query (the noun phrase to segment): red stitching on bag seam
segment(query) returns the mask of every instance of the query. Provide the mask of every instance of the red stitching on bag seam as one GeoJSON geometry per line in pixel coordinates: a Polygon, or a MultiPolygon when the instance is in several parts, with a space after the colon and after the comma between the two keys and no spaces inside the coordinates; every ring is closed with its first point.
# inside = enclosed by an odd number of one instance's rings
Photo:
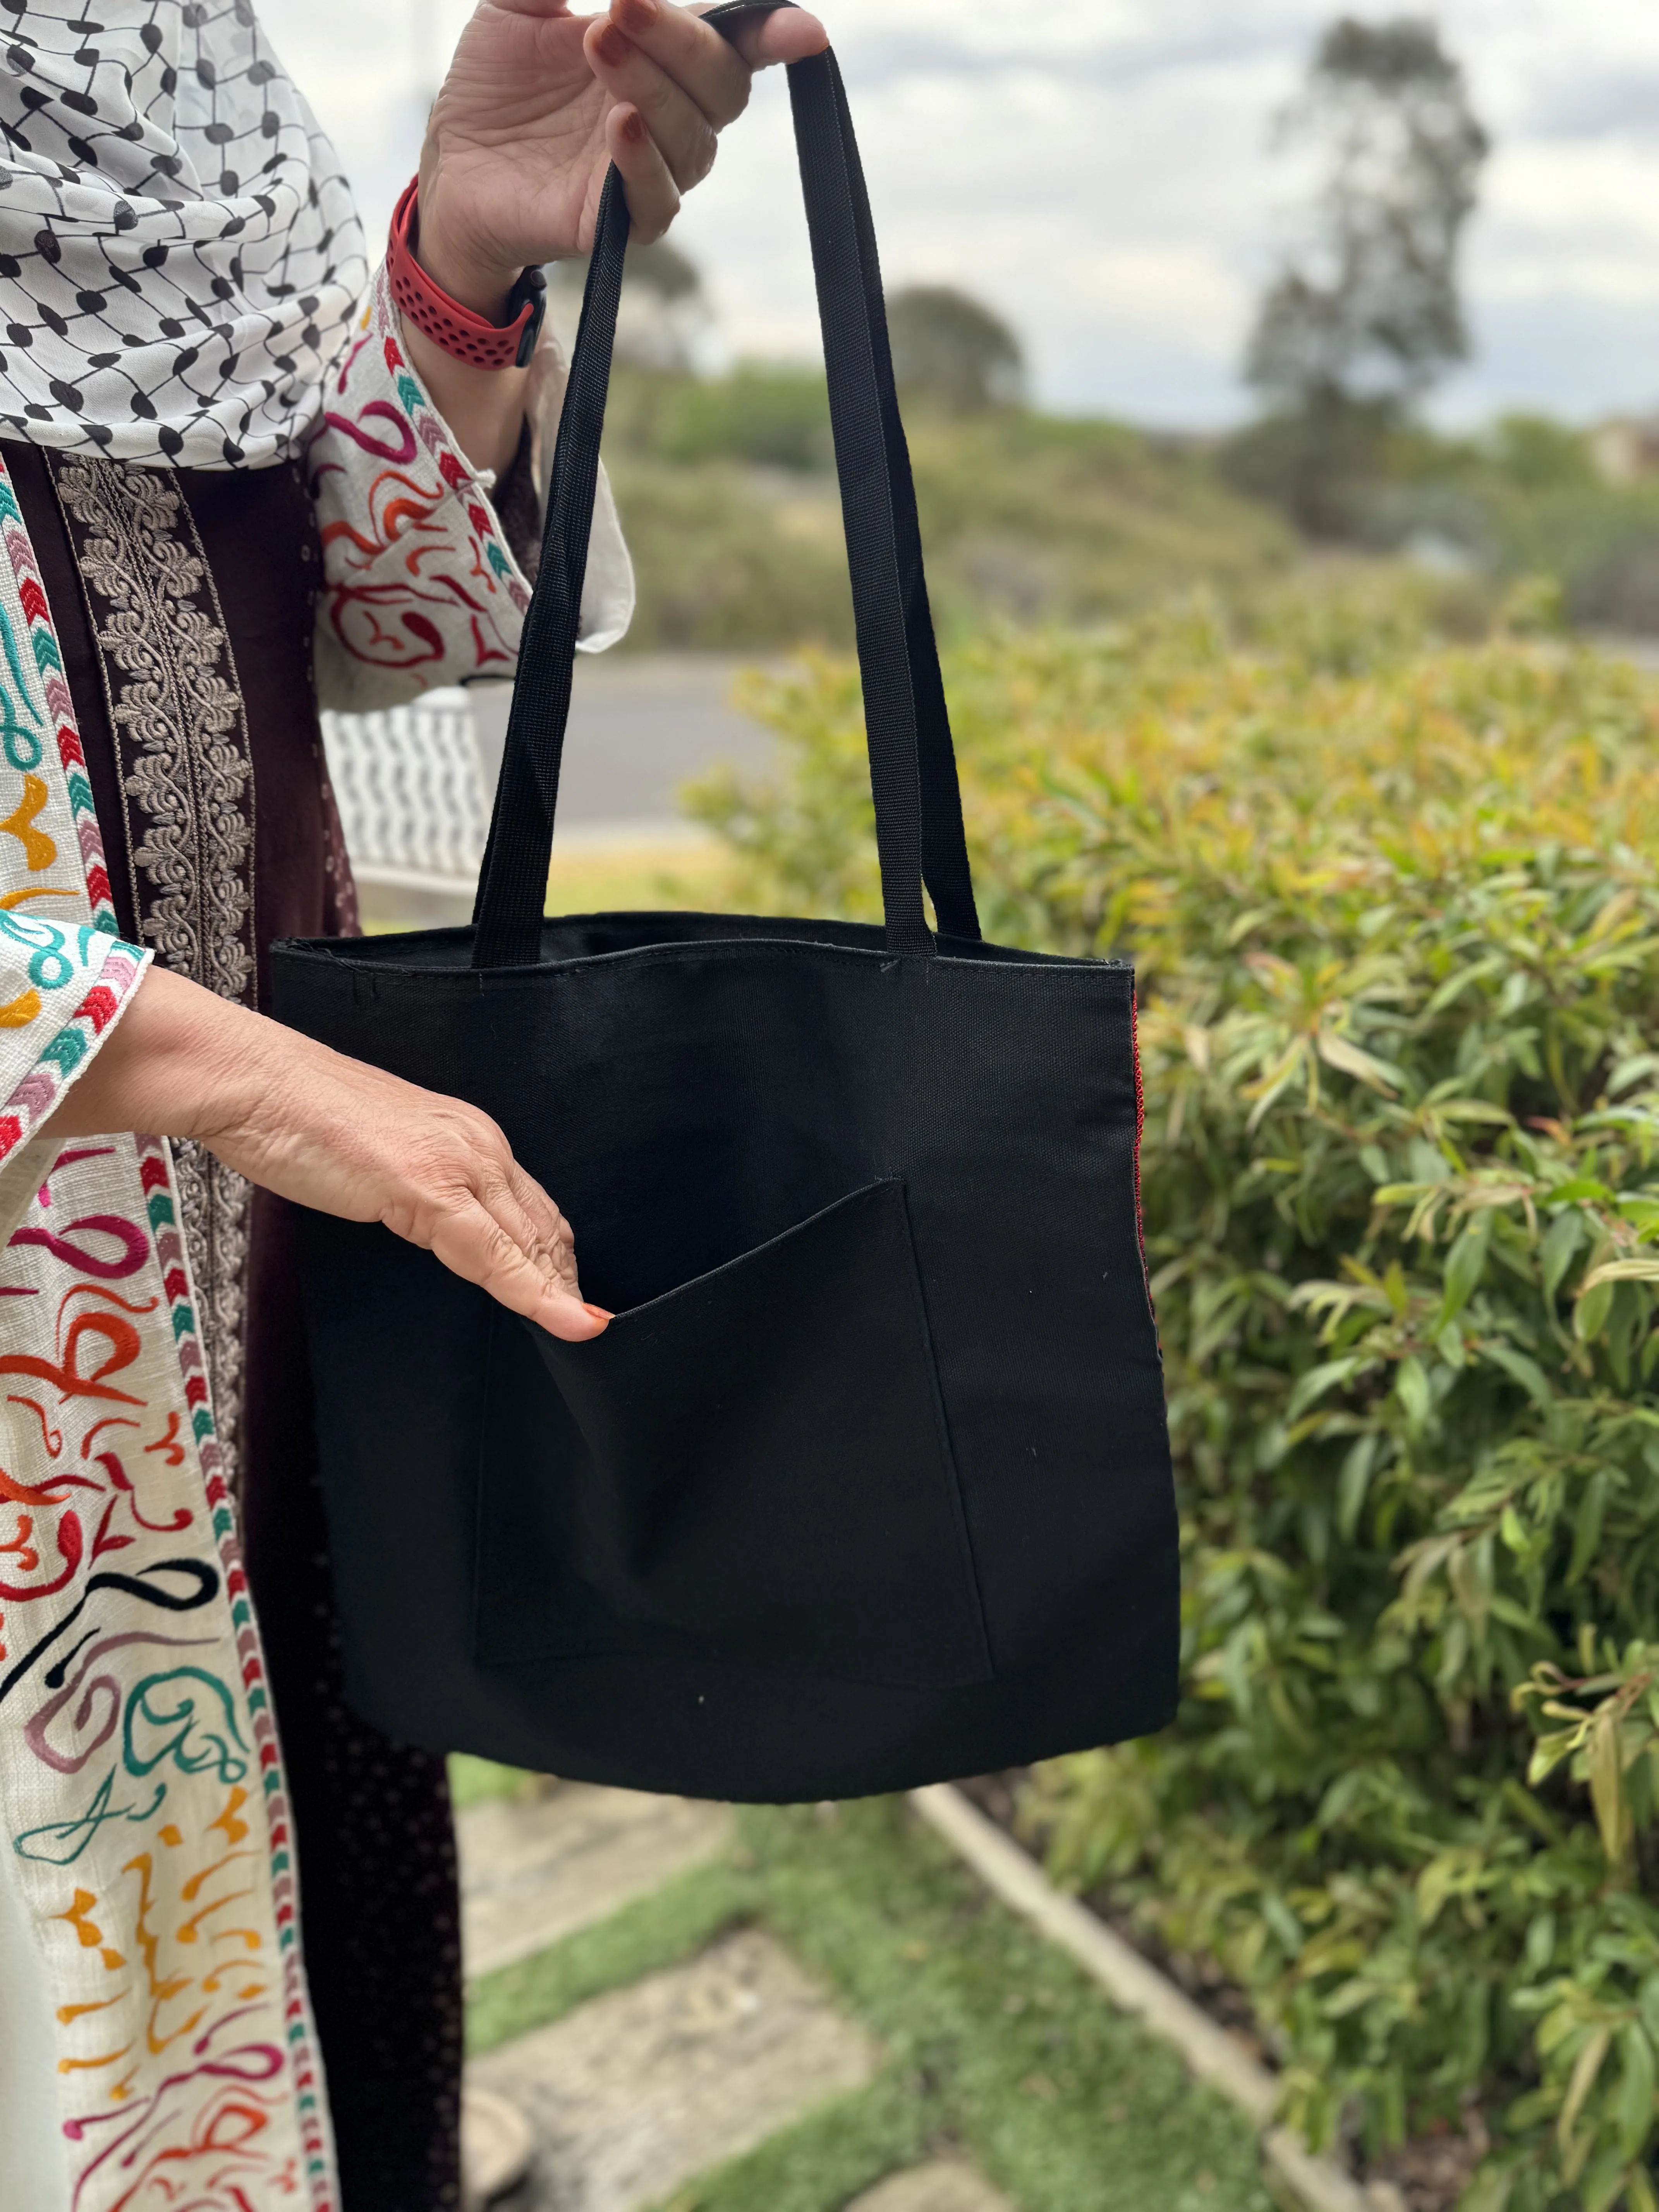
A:
{"type": "Polygon", "coordinates": [[[1145,1097],[1138,1029],[1138,989],[1132,986],[1131,1002],[1132,1042],[1136,1109],[1136,1123],[1134,1149],[1134,1184],[1138,1241],[1148,1305],[1156,1327],[1155,1304],[1151,1289],[1146,1244],[1141,1171],[1141,1156],[1145,1127],[1145,1097]]]}

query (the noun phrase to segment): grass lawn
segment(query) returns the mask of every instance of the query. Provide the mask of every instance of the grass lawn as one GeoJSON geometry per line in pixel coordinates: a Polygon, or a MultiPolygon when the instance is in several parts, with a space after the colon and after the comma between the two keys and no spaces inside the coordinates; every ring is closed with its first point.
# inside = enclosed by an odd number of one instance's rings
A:
{"type": "MultiPolygon", "coordinates": [[[[470,1992],[469,2045],[477,2052],[570,2011],[588,1998],[690,1955],[725,1929],[745,1922],[767,1929],[870,2031],[887,2057],[878,2079],[678,2196],[665,2212],[836,2212],[861,2189],[942,2144],[959,2145],[1025,2212],[1272,2212],[1250,2127],[1109,2004],[1094,1984],[988,1895],[901,1800],[877,1800],[827,1809],[741,1809],[738,1848],[729,1860],[694,1872],[542,1954],[483,1979],[470,1992]]],[[[514,1784],[506,1771],[465,1761],[456,1776],[462,1801],[514,1784]]]]}
{"type": "Polygon", "coordinates": [[[669,909],[728,911],[732,905],[730,856],[713,837],[670,841],[646,835],[636,838],[620,834],[599,843],[555,840],[546,910],[555,915],[669,909]]]}

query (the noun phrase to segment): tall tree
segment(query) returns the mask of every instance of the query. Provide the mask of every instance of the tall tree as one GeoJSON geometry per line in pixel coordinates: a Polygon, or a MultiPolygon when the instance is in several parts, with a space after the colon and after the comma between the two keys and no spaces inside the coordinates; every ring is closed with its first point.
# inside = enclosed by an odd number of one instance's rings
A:
{"type": "Polygon", "coordinates": [[[1321,170],[1306,228],[1264,298],[1248,353],[1247,378],[1273,406],[1310,414],[1341,403],[1398,407],[1413,403],[1470,349],[1457,277],[1459,249],[1490,142],[1471,107],[1463,73],[1429,20],[1402,16],[1371,25],[1345,16],[1330,26],[1317,46],[1304,89],[1279,120],[1280,143],[1312,149],[1321,170]]]}
{"type": "Polygon", "coordinates": [[[1024,389],[1024,355],[1016,334],[992,309],[953,287],[918,285],[902,289],[889,299],[888,312],[896,379],[902,393],[951,413],[967,414],[1019,402],[1024,389]]]}

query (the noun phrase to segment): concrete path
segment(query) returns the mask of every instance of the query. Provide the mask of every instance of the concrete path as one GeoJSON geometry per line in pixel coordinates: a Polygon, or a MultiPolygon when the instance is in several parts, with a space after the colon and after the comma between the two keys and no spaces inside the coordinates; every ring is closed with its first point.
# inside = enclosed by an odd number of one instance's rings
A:
{"type": "Polygon", "coordinates": [[[728,1937],[689,1964],[590,2002],[562,2021],[529,2034],[477,2063],[472,2075],[479,2085],[509,2099],[531,2118],[542,2150],[534,2185],[520,2202],[530,2212],[645,2212],[703,2172],[750,2150],[832,2096],[860,2087],[872,2076],[878,2055],[860,2031],[841,2018],[769,1936],[747,1930],[728,1937]]]}
{"type": "MultiPolygon", "coordinates": [[[[500,2212],[651,2212],[711,2169],[753,2150],[819,2106],[872,2081],[882,2054],[768,1934],[745,1929],[722,1937],[688,1962],[598,1996],[472,2063],[468,2078],[517,2104],[531,2119],[538,2145],[534,2172],[500,2212]]],[[[464,1946],[470,1978],[521,1961],[615,1914],[731,1848],[731,1816],[723,1808],[574,1784],[544,1784],[531,1794],[474,1804],[458,1820],[464,1881],[464,1946]]],[[[848,2212],[1017,2212],[969,2166],[944,2159],[895,2176],[858,2199],[848,2212]]]]}
{"type": "Polygon", "coordinates": [[[457,1821],[464,1884],[463,1942],[466,1973],[474,1978],[524,1959],[604,1918],[722,1850],[730,1838],[731,1815],[720,1807],[583,1785],[548,1784],[532,1798],[491,1800],[466,1810],[457,1821]]]}

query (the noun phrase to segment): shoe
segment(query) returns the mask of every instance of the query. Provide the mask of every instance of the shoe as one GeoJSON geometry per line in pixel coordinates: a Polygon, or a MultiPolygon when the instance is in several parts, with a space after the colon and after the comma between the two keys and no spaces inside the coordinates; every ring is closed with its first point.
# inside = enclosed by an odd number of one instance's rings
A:
{"type": "Polygon", "coordinates": [[[497,2095],[469,2087],[463,2091],[461,2121],[463,2199],[465,2212],[477,2212],[519,2185],[527,2175],[534,2156],[534,2138],[528,2121],[518,2108],[497,2095]]]}

